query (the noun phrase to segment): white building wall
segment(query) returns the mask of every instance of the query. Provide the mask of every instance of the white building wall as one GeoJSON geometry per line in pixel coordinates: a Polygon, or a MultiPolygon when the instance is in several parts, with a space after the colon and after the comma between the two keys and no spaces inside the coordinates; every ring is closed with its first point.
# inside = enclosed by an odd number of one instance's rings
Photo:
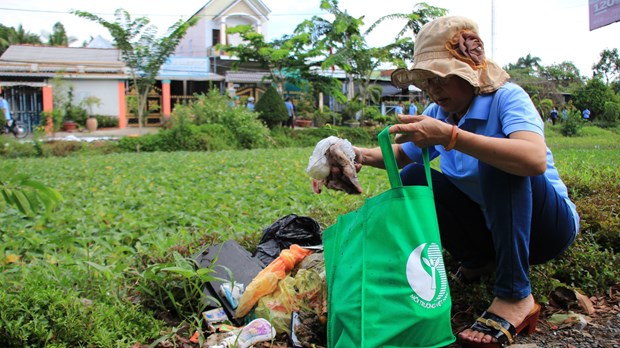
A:
{"type": "MultiPolygon", "coordinates": [[[[63,80],[67,87],[73,86],[73,90],[74,98],[73,103],[77,105],[86,98],[93,96],[100,99],[100,106],[92,105],[92,113],[101,115],[118,117],[119,110],[118,85],[119,80],[84,80],[63,80]]],[[[54,105],[54,109],[60,106],[54,105]]]]}
{"type": "Polygon", "coordinates": [[[195,25],[189,28],[185,35],[177,47],[174,54],[179,57],[204,57],[206,53],[207,47],[211,46],[210,41],[211,40],[206,28],[206,21],[202,20],[195,25]]]}

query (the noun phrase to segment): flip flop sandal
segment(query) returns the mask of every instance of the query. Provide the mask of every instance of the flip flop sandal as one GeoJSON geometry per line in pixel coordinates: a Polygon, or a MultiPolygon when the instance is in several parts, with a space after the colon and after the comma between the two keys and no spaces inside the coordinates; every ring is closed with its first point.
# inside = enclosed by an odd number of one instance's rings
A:
{"type": "Polygon", "coordinates": [[[470,328],[471,329],[485,334],[491,336],[497,340],[497,342],[485,343],[468,341],[460,339],[460,346],[464,348],[480,348],[503,347],[513,344],[515,337],[522,332],[529,335],[535,331],[538,318],[540,314],[540,305],[536,303],[531,311],[522,322],[516,328],[505,319],[492,313],[485,311],[470,328]]]}

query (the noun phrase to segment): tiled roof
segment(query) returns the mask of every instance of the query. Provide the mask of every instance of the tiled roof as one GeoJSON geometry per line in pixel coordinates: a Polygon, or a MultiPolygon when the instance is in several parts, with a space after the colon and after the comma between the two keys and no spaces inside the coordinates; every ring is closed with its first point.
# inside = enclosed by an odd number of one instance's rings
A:
{"type": "Polygon", "coordinates": [[[0,58],[1,62],[30,63],[58,63],[82,65],[113,66],[120,67],[124,66],[119,49],[80,48],[66,47],[36,46],[23,45],[11,45],[0,58]]]}
{"type": "Polygon", "coordinates": [[[104,49],[38,46],[27,45],[11,45],[0,58],[0,73],[4,76],[27,77],[53,77],[57,74],[61,74],[75,78],[87,77],[94,78],[123,78],[127,76],[124,63],[121,59],[120,51],[116,49],[104,49]]]}
{"type": "Polygon", "coordinates": [[[258,72],[236,71],[227,71],[225,77],[225,82],[242,83],[257,83],[268,82],[272,81],[269,78],[270,74],[265,72],[258,72]]]}

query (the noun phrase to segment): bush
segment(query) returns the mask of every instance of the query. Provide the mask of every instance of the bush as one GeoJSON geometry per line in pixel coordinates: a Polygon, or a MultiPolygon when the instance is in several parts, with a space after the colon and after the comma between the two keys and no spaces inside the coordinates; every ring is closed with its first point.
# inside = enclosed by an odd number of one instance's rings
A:
{"type": "Polygon", "coordinates": [[[119,150],[129,152],[139,152],[141,151],[150,152],[161,151],[161,142],[163,138],[158,134],[146,134],[139,137],[124,137],[119,140],[118,144],[119,150]]]}
{"type": "Polygon", "coordinates": [[[37,157],[37,152],[32,144],[19,141],[11,137],[5,137],[0,144],[0,156],[6,158],[37,157]]]}
{"type": "Polygon", "coordinates": [[[568,137],[577,136],[583,124],[580,113],[576,110],[573,110],[568,113],[568,118],[562,122],[561,130],[561,134],[568,137]]]}
{"type": "Polygon", "coordinates": [[[249,110],[244,107],[229,106],[226,97],[222,96],[215,90],[211,90],[207,95],[198,95],[196,101],[186,106],[179,106],[173,114],[172,123],[173,125],[181,120],[190,120],[194,125],[215,124],[220,124],[228,130],[219,137],[214,133],[210,132],[209,137],[212,143],[221,143],[215,147],[223,147],[223,142],[230,140],[230,134],[233,134],[235,140],[230,148],[244,148],[249,149],[253,148],[264,147],[268,145],[269,131],[265,126],[258,118],[258,114],[249,110]]]}
{"type": "Polygon", "coordinates": [[[101,115],[97,115],[95,116],[97,120],[98,128],[117,128],[118,126],[118,117],[101,115]]]}
{"type": "Polygon", "coordinates": [[[288,111],[281,96],[273,86],[271,85],[256,104],[255,111],[260,114],[259,118],[271,129],[279,125],[288,120],[288,111]]]}
{"type": "Polygon", "coordinates": [[[199,126],[199,133],[203,136],[207,146],[206,150],[212,151],[225,150],[233,150],[241,148],[235,136],[228,128],[223,125],[219,124],[206,124],[199,126]]]}
{"type": "Polygon", "coordinates": [[[378,146],[377,136],[380,130],[361,127],[358,128],[326,126],[321,128],[308,128],[301,130],[292,129],[288,127],[277,127],[271,130],[271,134],[274,141],[274,146],[279,147],[313,147],[321,140],[330,136],[337,136],[348,140],[353,144],[357,146],[378,146]]]}
{"type": "Polygon", "coordinates": [[[342,115],[336,112],[329,111],[329,110],[321,112],[320,110],[316,110],[313,117],[314,118],[315,126],[320,127],[324,126],[326,124],[330,124],[332,125],[341,123],[342,115]]]}
{"type": "Polygon", "coordinates": [[[616,127],[620,118],[620,105],[616,102],[609,102],[609,101],[604,103],[603,112],[599,117],[597,117],[595,121],[596,125],[605,128],[612,128],[616,127]]]}

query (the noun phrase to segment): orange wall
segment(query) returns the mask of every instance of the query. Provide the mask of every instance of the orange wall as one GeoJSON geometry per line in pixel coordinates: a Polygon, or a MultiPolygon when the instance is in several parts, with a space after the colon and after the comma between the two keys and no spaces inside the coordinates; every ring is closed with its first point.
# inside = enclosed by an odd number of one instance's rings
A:
{"type": "Polygon", "coordinates": [[[171,113],[171,108],[170,87],[170,81],[168,80],[163,80],[162,83],[162,95],[163,117],[167,119],[168,118],[170,117],[171,113]]]}
{"type": "Polygon", "coordinates": [[[127,126],[126,106],[125,91],[125,84],[122,80],[118,82],[118,86],[119,116],[118,114],[119,122],[119,128],[126,128],[127,126]]]}

